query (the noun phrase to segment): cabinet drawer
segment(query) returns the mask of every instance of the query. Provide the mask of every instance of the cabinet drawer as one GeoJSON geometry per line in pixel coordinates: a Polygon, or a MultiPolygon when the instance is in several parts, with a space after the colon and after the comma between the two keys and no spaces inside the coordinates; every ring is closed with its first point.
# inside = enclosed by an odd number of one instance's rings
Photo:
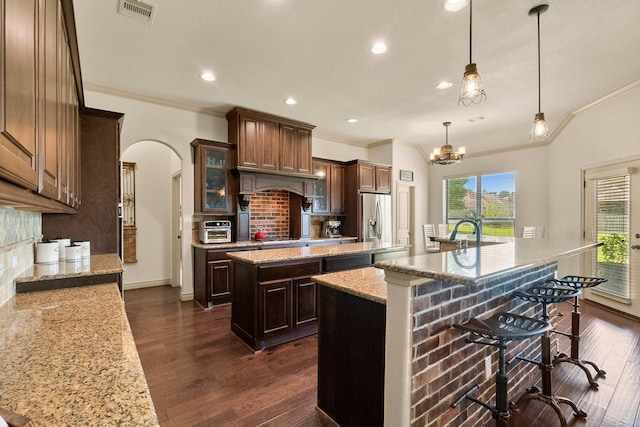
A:
{"type": "Polygon", "coordinates": [[[335,272],[371,266],[372,264],[372,255],[369,253],[357,254],[323,259],[323,267],[322,272],[325,273],[335,272]]]}
{"type": "MultiPolygon", "coordinates": [[[[225,254],[228,252],[232,252],[243,251],[242,249],[238,250],[228,249],[225,249],[221,250],[207,250],[207,261],[212,261],[225,260],[229,259],[227,255],[225,254]]],[[[248,249],[243,249],[246,250],[250,250],[248,249]]]]}
{"type": "Polygon", "coordinates": [[[296,263],[289,263],[285,265],[260,267],[258,269],[258,282],[265,282],[277,280],[281,280],[299,277],[307,277],[321,273],[320,272],[320,260],[315,260],[313,261],[308,261],[296,263]]]}

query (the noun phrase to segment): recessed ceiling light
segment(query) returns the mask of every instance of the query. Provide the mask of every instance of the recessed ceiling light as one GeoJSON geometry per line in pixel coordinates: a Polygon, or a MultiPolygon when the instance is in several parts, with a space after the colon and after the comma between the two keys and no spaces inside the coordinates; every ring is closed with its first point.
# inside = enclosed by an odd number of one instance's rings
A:
{"type": "Polygon", "coordinates": [[[290,98],[286,98],[283,102],[288,105],[293,105],[297,103],[297,102],[294,98],[288,97],[290,98]]]}
{"type": "Polygon", "coordinates": [[[476,117],[475,117],[468,119],[467,120],[472,123],[477,121],[481,121],[486,119],[486,116],[478,116],[476,117]]]}
{"type": "Polygon", "coordinates": [[[388,48],[387,47],[385,43],[381,42],[376,42],[371,48],[371,52],[375,54],[381,54],[386,52],[388,48]]]}
{"type": "Polygon", "coordinates": [[[443,0],[442,7],[445,11],[450,12],[457,12],[463,9],[468,5],[469,1],[467,0],[443,0]]]}
{"type": "Polygon", "coordinates": [[[454,84],[450,81],[442,81],[435,87],[438,89],[447,89],[452,87],[453,85],[454,84]]]}
{"type": "Polygon", "coordinates": [[[346,121],[349,123],[357,123],[358,121],[359,120],[355,118],[351,118],[346,121]]]}
{"type": "Polygon", "coordinates": [[[208,82],[215,81],[215,77],[212,72],[207,72],[209,71],[201,73],[200,78],[208,82]]]}

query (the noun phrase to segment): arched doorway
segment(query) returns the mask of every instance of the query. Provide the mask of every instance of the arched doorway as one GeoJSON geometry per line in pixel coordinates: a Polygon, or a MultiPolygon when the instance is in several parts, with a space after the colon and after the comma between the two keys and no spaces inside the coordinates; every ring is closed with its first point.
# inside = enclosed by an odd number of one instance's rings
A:
{"type": "Polygon", "coordinates": [[[130,145],[121,155],[121,161],[135,163],[135,192],[136,262],[126,263],[123,278],[124,290],[164,285],[181,286],[181,271],[180,256],[176,265],[176,251],[180,251],[180,237],[175,232],[177,222],[180,229],[181,218],[176,218],[176,211],[181,212],[182,197],[180,189],[180,182],[176,186],[176,177],[180,177],[182,173],[181,157],[168,145],[159,141],[143,140],[130,145]],[[174,271],[177,267],[180,271],[174,271]]]}

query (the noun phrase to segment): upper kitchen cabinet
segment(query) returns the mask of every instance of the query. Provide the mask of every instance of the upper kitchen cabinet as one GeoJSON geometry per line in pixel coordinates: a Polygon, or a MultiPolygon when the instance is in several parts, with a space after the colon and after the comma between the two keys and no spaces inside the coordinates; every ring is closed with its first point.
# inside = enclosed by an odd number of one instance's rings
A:
{"type": "Polygon", "coordinates": [[[194,180],[195,192],[194,206],[196,212],[215,214],[231,214],[233,210],[231,200],[232,193],[231,189],[232,181],[229,175],[229,169],[234,166],[235,146],[225,143],[200,139],[196,139],[190,144],[194,147],[195,153],[194,180]]]}
{"type": "Polygon", "coordinates": [[[39,97],[38,70],[38,0],[2,0],[2,33],[0,57],[2,61],[3,77],[0,81],[0,100],[2,107],[0,121],[1,130],[0,145],[0,176],[23,187],[34,190],[38,189],[38,124],[37,117],[39,97]]]}
{"type": "Polygon", "coordinates": [[[345,188],[344,184],[345,168],[340,162],[336,162],[323,159],[313,159],[313,173],[318,179],[315,186],[315,192],[313,200],[313,214],[334,214],[339,215],[344,214],[344,200],[345,188]]]}
{"type": "Polygon", "coordinates": [[[391,166],[360,160],[355,160],[347,163],[346,169],[347,179],[349,182],[349,188],[356,188],[359,192],[368,193],[391,194],[391,166]]]}
{"type": "Polygon", "coordinates": [[[278,174],[311,176],[311,152],[312,130],[314,126],[284,118],[237,107],[227,114],[229,143],[237,145],[237,169],[249,172],[266,172],[278,174]]]}
{"type": "Polygon", "coordinates": [[[79,63],[73,18],[72,0],[0,0],[2,26],[0,42],[0,140],[0,168],[1,204],[42,212],[72,212],[80,206],[80,184],[79,111],[83,104],[79,63]]]}

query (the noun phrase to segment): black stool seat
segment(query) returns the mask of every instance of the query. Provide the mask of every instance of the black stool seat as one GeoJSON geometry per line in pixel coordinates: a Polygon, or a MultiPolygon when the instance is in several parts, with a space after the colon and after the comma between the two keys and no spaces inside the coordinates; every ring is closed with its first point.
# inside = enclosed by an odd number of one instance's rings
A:
{"type": "Polygon", "coordinates": [[[573,287],[560,285],[556,285],[553,283],[548,282],[541,285],[533,286],[521,291],[514,292],[513,296],[532,302],[544,304],[558,303],[567,301],[570,299],[580,295],[581,291],[573,287]]]}
{"type": "Polygon", "coordinates": [[[565,276],[560,279],[552,279],[549,281],[559,285],[569,286],[578,289],[594,287],[608,281],[608,279],[604,278],[592,277],[578,276],[565,276]]]}
{"type": "MultiPolygon", "coordinates": [[[[551,341],[549,331],[545,331],[541,336],[541,357],[539,361],[532,360],[519,356],[515,358],[538,365],[541,370],[542,390],[534,386],[530,388],[514,403],[509,404],[513,408],[518,408],[524,402],[535,399],[548,405],[555,411],[559,418],[562,427],[567,427],[566,417],[560,407],[560,403],[569,405],[573,410],[574,414],[581,417],[587,417],[586,413],[578,408],[574,402],[569,399],[553,393],[551,373],[553,366],[551,359],[551,341]]],[[[581,290],[570,286],[557,285],[552,281],[532,286],[523,290],[514,292],[512,296],[542,305],[542,320],[548,321],[547,305],[565,302],[577,297],[581,294],[581,290]]]]}
{"type": "Polygon", "coordinates": [[[506,312],[501,312],[483,320],[473,318],[463,324],[453,324],[454,327],[463,331],[469,332],[474,339],[467,339],[468,343],[494,346],[499,349],[498,369],[495,376],[495,390],[496,402],[495,406],[479,400],[471,395],[479,386],[477,384],[465,392],[450,405],[456,408],[465,398],[481,405],[490,411],[496,422],[496,427],[507,427],[509,418],[508,397],[508,380],[506,368],[505,353],[508,341],[519,341],[540,335],[549,330],[550,326],[548,322],[506,312]]]}
{"type": "Polygon", "coordinates": [[[551,326],[545,321],[509,313],[500,312],[484,320],[473,318],[463,324],[454,324],[453,327],[469,332],[474,336],[501,341],[505,341],[522,340],[542,334],[551,326]]]}
{"type": "MultiPolygon", "coordinates": [[[[597,376],[606,377],[606,372],[598,367],[594,362],[581,360],[579,355],[580,325],[579,300],[576,296],[573,300],[572,325],[570,334],[560,333],[570,338],[571,342],[571,346],[570,355],[562,353],[555,356],[553,362],[554,365],[564,362],[573,364],[582,369],[586,376],[591,387],[597,390],[598,384],[586,365],[590,365],[595,371],[597,376]]],[[[594,287],[606,282],[609,280],[605,278],[570,275],[559,279],[552,279],[551,282],[560,286],[568,286],[577,289],[581,289],[594,287]]]]}

